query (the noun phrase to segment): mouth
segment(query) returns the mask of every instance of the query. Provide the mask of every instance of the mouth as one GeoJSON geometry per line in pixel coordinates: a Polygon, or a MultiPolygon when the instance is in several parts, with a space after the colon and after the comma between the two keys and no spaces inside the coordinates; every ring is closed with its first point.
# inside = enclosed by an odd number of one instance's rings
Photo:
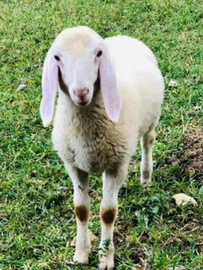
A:
{"type": "Polygon", "coordinates": [[[78,107],[87,107],[90,103],[92,101],[88,100],[84,100],[82,99],[78,101],[79,100],[76,101],[75,99],[74,102],[78,107]]]}

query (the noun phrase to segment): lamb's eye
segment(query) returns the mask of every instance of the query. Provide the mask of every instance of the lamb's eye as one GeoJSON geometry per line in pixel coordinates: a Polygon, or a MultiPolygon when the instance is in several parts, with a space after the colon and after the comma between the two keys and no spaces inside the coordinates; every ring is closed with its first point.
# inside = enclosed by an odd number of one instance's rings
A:
{"type": "Polygon", "coordinates": [[[56,55],[53,57],[58,61],[60,61],[60,58],[56,55]]]}
{"type": "Polygon", "coordinates": [[[102,51],[101,50],[97,53],[97,57],[100,57],[102,55],[102,51]]]}

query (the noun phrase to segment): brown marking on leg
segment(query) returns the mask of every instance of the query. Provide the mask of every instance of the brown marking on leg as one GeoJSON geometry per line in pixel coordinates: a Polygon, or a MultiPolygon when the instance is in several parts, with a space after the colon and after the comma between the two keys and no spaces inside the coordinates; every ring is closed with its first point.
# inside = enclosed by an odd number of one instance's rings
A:
{"type": "Polygon", "coordinates": [[[106,225],[110,225],[114,222],[116,218],[117,210],[115,208],[112,208],[108,209],[102,209],[101,214],[101,218],[106,225]]]}
{"type": "Polygon", "coordinates": [[[78,219],[82,222],[86,222],[88,219],[89,212],[86,206],[82,205],[80,206],[76,206],[75,208],[75,212],[78,219]]]}
{"type": "Polygon", "coordinates": [[[153,144],[155,139],[153,138],[152,137],[149,141],[149,144],[152,145],[153,144]]]}
{"type": "Polygon", "coordinates": [[[143,174],[143,178],[146,179],[150,178],[150,174],[148,170],[146,170],[142,172],[143,174]]]}

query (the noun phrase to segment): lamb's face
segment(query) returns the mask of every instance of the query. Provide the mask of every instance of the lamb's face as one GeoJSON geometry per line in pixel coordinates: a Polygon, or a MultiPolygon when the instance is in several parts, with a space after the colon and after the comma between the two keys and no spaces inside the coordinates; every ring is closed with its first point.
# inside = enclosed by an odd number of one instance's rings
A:
{"type": "Polygon", "coordinates": [[[42,88],[43,96],[40,107],[40,112],[43,122],[44,127],[49,126],[52,121],[54,114],[55,99],[56,99],[59,82],[60,88],[70,96],[71,100],[78,106],[87,106],[91,103],[94,92],[94,85],[97,79],[99,71],[100,86],[106,112],[110,120],[116,122],[119,120],[122,104],[120,94],[117,88],[117,84],[114,60],[113,60],[104,40],[94,31],[87,27],[79,27],[67,29],[61,32],[57,37],[48,52],[44,61],[42,79],[42,88]]]}
{"type": "Polygon", "coordinates": [[[100,61],[102,57],[102,51],[101,46],[99,46],[98,42],[92,41],[89,36],[90,35],[81,37],[81,33],[78,38],[76,35],[72,36],[68,36],[68,38],[63,41],[63,48],[60,53],[55,55],[55,59],[60,69],[61,75],[60,73],[61,79],[66,86],[70,97],[75,104],[79,106],[86,106],[91,103],[94,92],[94,84],[97,79],[100,61]]]}

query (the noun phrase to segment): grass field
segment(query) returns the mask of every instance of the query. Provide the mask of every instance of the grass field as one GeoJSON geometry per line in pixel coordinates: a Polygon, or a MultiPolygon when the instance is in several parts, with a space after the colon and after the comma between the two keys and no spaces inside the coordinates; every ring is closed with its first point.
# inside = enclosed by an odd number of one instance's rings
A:
{"type": "MultiPolygon", "coordinates": [[[[97,269],[98,259],[98,240],[93,247],[88,267],[76,266],[72,264],[73,249],[70,244],[76,233],[75,218],[73,208],[73,192],[71,183],[61,162],[52,148],[51,137],[51,128],[43,129],[39,113],[39,107],[41,96],[41,75],[44,56],[55,37],[63,28],[79,25],[88,25],[105,37],[117,34],[126,34],[143,40],[155,53],[165,80],[166,89],[161,121],[157,129],[158,136],[154,151],[154,165],[153,184],[150,190],[139,185],[139,167],[140,153],[139,148],[131,163],[128,178],[119,195],[119,215],[115,228],[115,239],[116,249],[115,260],[117,269],[161,270],[179,269],[203,270],[203,118],[203,2],[199,0],[128,0],[124,1],[114,0],[65,0],[47,1],[37,0],[5,1],[0,1],[0,61],[1,65],[0,74],[0,221],[0,270],[22,269],[26,270],[57,269],[97,269]],[[197,199],[198,206],[176,207],[172,196],[180,191],[197,199]],[[23,91],[15,91],[21,83],[27,86],[23,91]],[[177,82],[176,87],[170,86],[173,79],[177,82]]],[[[102,194],[102,182],[99,176],[92,175],[90,192],[92,200],[90,229],[96,236],[100,236],[99,208],[102,194]]]]}

